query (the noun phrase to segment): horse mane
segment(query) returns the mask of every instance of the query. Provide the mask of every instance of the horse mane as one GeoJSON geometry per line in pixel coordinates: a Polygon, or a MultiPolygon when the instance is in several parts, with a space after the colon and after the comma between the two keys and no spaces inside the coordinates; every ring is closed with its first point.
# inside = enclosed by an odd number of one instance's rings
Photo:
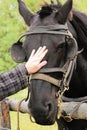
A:
{"type": "Polygon", "coordinates": [[[80,49],[83,48],[87,49],[87,16],[85,14],[78,11],[73,11],[73,20],[71,22],[75,29],[77,34],[77,38],[78,44],[80,49]]]}

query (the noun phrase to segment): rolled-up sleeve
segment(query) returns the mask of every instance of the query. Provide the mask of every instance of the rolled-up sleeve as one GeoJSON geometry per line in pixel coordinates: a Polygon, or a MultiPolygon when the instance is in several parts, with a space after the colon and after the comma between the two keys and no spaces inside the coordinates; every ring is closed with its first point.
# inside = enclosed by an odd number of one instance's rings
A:
{"type": "Polygon", "coordinates": [[[10,71],[0,74],[0,100],[4,99],[6,97],[16,93],[17,92],[27,87],[28,85],[27,71],[24,64],[21,64],[17,66],[17,67],[10,71]]]}

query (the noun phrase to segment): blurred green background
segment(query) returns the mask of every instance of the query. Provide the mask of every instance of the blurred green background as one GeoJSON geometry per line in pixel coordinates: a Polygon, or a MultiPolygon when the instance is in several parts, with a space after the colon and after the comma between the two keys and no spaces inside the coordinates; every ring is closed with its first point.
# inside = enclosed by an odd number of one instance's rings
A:
{"type": "MultiPolygon", "coordinates": [[[[18,64],[11,59],[10,52],[10,48],[13,42],[17,41],[18,37],[27,29],[27,27],[24,22],[21,16],[19,15],[18,8],[17,0],[0,0],[0,73],[6,71],[7,71],[13,68],[18,64]]],[[[54,130],[58,129],[55,127],[57,127],[56,123],[52,126],[46,126],[48,127],[42,126],[41,126],[31,123],[29,119],[29,115],[27,114],[20,114],[20,118],[21,118],[20,124],[21,130],[29,130],[27,129],[34,130],[54,130]]],[[[30,9],[32,12],[36,12],[41,6],[42,4],[43,6],[44,1],[49,2],[51,1],[49,0],[23,0],[30,9]]],[[[87,0],[73,0],[74,3],[73,7],[87,14],[87,0]]],[[[26,97],[27,93],[27,90],[24,90],[10,97],[12,98],[16,98],[20,99],[26,97]]],[[[12,130],[16,130],[16,114],[15,112],[11,112],[11,122],[12,130]]],[[[66,1],[64,0],[59,0],[63,3],[66,1]]]]}

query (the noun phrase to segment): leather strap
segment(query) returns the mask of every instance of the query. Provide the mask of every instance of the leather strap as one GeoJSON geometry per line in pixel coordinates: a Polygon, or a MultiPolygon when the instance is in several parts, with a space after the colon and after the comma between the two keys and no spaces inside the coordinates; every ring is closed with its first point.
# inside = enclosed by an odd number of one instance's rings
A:
{"type": "Polygon", "coordinates": [[[72,36],[70,35],[69,35],[68,31],[66,32],[59,31],[58,33],[58,31],[54,31],[42,30],[36,30],[38,31],[34,30],[32,31],[28,31],[24,33],[24,34],[19,37],[18,41],[20,41],[22,37],[23,38],[25,36],[31,35],[32,33],[32,35],[35,34],[48,34],[59,35],[72,36]]]}
{"type": "Polygon", "coordinates": [[[55,67],[51,68],[44,68],[39,71],[39,73],[53,73],[58,72],[65,73],[65,69],[64,68],[60,68],[55,67]]]}
{"type": "Polygon", "coordinates": [[[58,87],[62,86],[61,85],[62,80],[58,80],[50,76],[44,74],[36,73],[37,74],[30,75],[30,80],[36,79],[40,79],[51,83],[58,87]]]}

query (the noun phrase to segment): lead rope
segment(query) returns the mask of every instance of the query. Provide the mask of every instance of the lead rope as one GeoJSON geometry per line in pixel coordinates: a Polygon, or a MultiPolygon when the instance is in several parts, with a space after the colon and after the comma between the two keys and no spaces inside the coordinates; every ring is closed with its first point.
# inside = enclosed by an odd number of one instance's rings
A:
{"type": "Polygon", "coordinates": [[[58,95],[58,116],[57,114],[58,120],[61,116],[62,112],[62,97],[64,93],[67,89],[67,87],[64,87],[64,89],[61,93],[61,90],[59,90],[58,95]]]}
{"type": "MultiPolygon", "coordinates": [[[[76,67],[75,64],[76,66],[76,61],[78,54],[79,54],[84,50],[82,49],[81,51],[77,52],[74,58],[74,59],[71,60],[69,64],[67,72],[64,74],[64,78],[63,83],[64,88],[61,92],[61,90],[59,90],[58,95],[58,108],[59,108],[58,112],[58,116],[57,116],[59,120],[60,116],[62,116],[62,98],[65,91],[69,89],[69,86],[68,88],[70,80],[72,76],[74,67],[76,67]],[[68,79],[67,80],[67,78],[68,78],[68,79]]],[[[64,117],[66,118],[68,122],[72,121],[72,114],[79,108],[80,104],[84,102],[85,101],[87,100],[85,100],[80,103],[78,103],[78,104],[70,114],[64,117]]]]}
{"type": "Polygon", "coordinates": [[[26,100],[25,98],[23,99],[18,102],[17,109],[17,130],[20,130],[20,126],[19,123],[20,125],[19,118],[20,106],[23,101],[26,100]]]}
{"type": "Polygon", "coordinates": [[[65,91],[69,89],[69,85],[70,79],[71,78],[67,79],[69,76],[70,75],[70,78],[73,72],[73,69],[75,64],[74,60],[71,60],[69,64],[67,72],[66,73],[65,72],[63,76],[64,78],[62,86],[62,91],[61,88],[58,92],[58,116],[57,114],[58,120],[61,116],[62,112],[62,97],[65,91]],[[72,73],[70,73],[70,72],[71,72],[72,73]]]}

